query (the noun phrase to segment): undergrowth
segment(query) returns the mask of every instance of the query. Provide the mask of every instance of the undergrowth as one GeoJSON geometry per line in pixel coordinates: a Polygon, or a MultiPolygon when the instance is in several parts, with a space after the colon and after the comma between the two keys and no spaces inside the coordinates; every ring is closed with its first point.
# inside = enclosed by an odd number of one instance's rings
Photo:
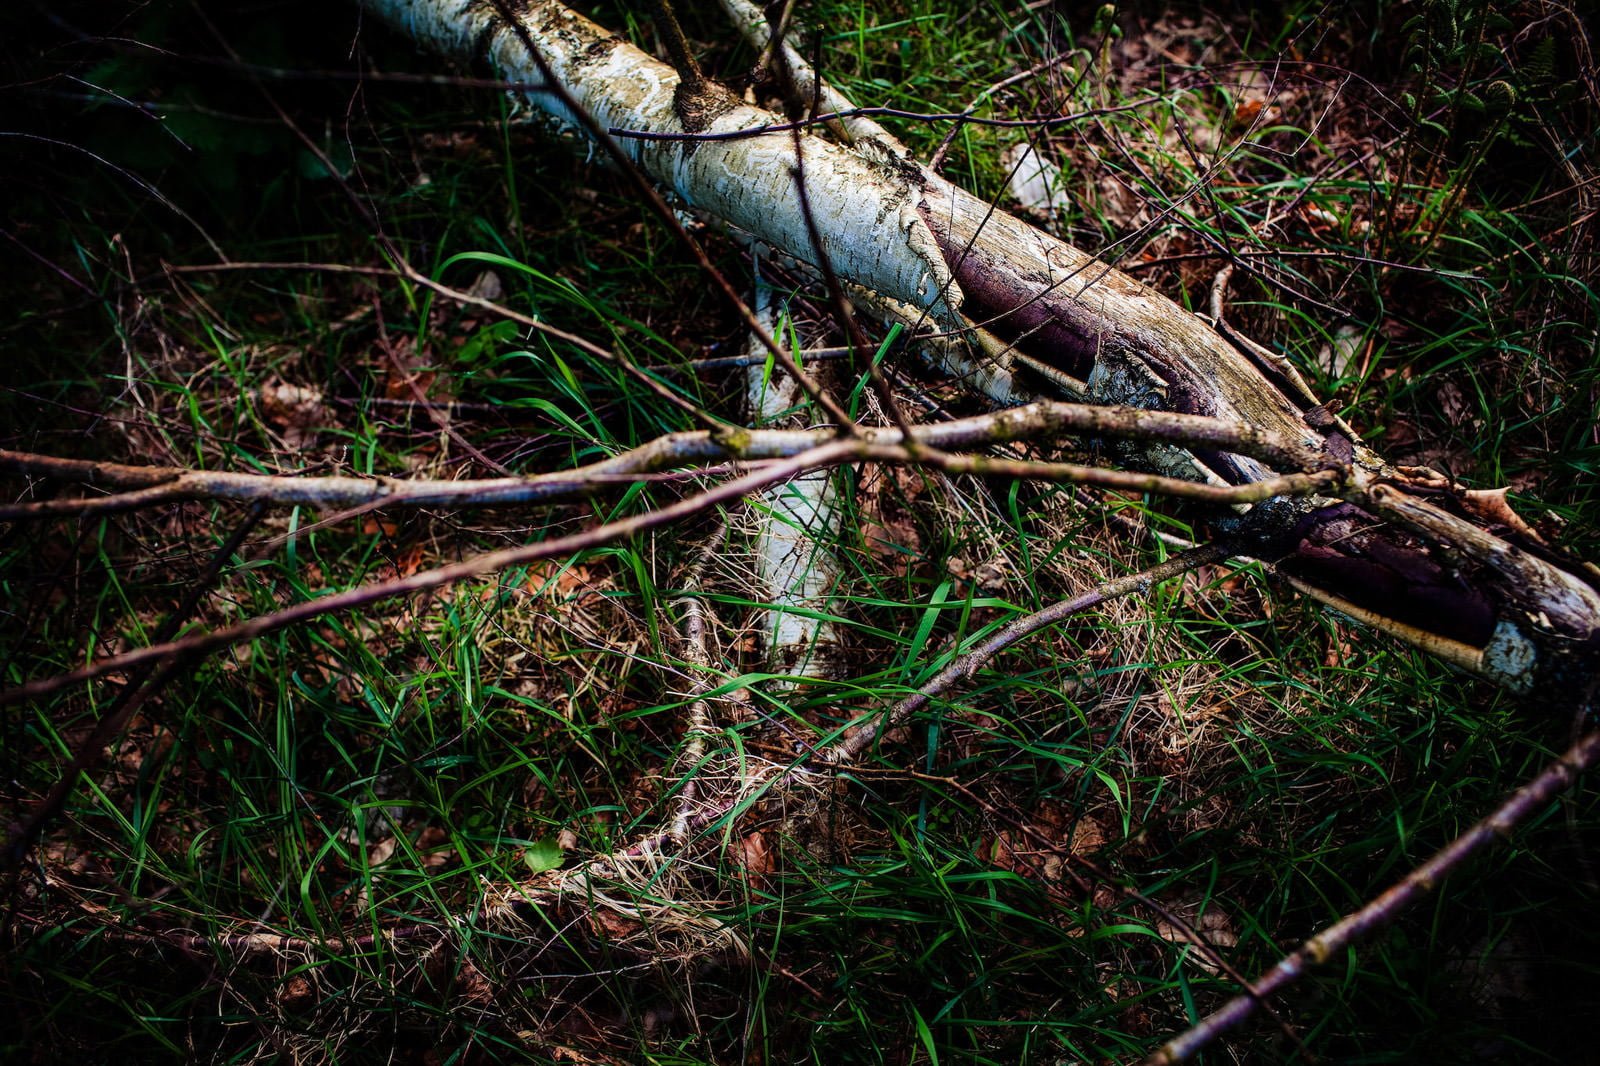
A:
{"type": "MultiPolygon", "coordinates": [[[[1572,725],[1276,590],[1254,563],[1211,568],[1063,627],[1007,654],[815,796],[759,797],[703,829],[682,862],[621,883],[622,898],[489,908],[484,893],[630,844],[671,817],[690,675],[674,635],[676,595],[698,594],[717,617],[719,759],[756,767],[774,728],[817,737],[916,688],[972,637],[1170,550],[1139,530],[1192,539],[1196,515],[1163,504],[900,472],[840,484],[850,515],[832,546],[846,571],[833,611],[850,651],[844,680],[783,689],[761,668],[748,544],[731,544],[700,588],[680,584],[710,521],[314,623],[183,665],[107,750],[6,888],[6,1060],[717,1062],[1090,1062],[1134,1060],[1236,989],[1167,916],[1203,930],[1245,976],[1372,896],[1458,833],[1565,745],[1572,725]]],[[[558,469],[691,425],[612,366],[396,281],[293,264],[384,266],[390,242],[424,271],[604,344],[695,404],[738,416],[735,380],[690,364],[743,351],[742,327],[623,182],[491,90],[371,76],[436,66],[346,8],[290,3],[222,12],[161,3],[7,11],[0,28],[6,58],[0,446],[46,453],[243,471],[471,476],[558,469]]],[[[1040,221],[1205,314],[1223,252],[1241,256],[1225,297],[1228,322],[1283,354],[1387,456],[1511,493],[1542,533],[1580,554],[1596,555],[1600,405],[1594,230],[1596,95],[1585,25],[1557,3],[1295,4],[1279,10],[819,2],[799,5],[800,33],[849,97],[911,111],[958,111],[1017,70],[1063,58],[977,107],[980,118],[1091,117],[1027,134],[1066,194],[1040,221]]],[[[238,529],[245,533],[184,625],[205,627],[670,502],[684,487],[662,480],[575,507],[337,515],[198,504],[0,529],[0,647],[8,686],[151,641],[238,529]]],[[[1596,980],[1595,792],[1585,787],[1447,885],[1389,934],[1286,996],[1281,1011],[1321,1062],[1584,1060],[1596,980]]],[[[111,680],[0,714],[6,822],[20,826],[121,692],[111,680]]],[[[952,140],[945,173],[980,194],[1003,197],[1018,129],[965,125],[952,140]]],[[[708,9],[684,12],[707,66],[737,86],[753,60],[708,9]]],[[[1286,1062],[1294,1048],[1262,1021],[1213,1057],[1286,1062]]],[[[654,48],[648,5],[604,4],[593,17],[654,48]]],[[[908,403],[963,404],[925,368],[897,371],[908,403]]],[[[889,117],[884,123],[928,159],[950,126],[889,117]]],[[[724,271],[749,274],[737,246],[705,233],[724,271]]],[[[826,344],[824,301],[792,305],[826,344]]]]}

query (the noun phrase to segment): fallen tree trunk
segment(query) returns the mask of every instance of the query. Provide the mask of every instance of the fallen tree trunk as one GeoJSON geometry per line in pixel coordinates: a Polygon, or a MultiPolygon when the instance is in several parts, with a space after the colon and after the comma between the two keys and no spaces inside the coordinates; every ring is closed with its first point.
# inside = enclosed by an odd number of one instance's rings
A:
{"type": "MultiPolygon", "coordinates": [[[[944,334],[969,338],[980,355],[982,390],[1000,402],[1018,402],[1044,386],[1078,392],[1095,402],[1206,415],[1245,423],[1316,452],[1324,467],[1343,471],[1341,499],[1273,500],[1217,516],[1215,523],[1238,552],[1274,561],[1299,587],[1344,611],[1520,692],[1571,692],[1592,685],[1600,658],[1600,597],[1593,574],[1511,527],[1487,528],[1457,485],[1388,466],[1343,422],[1312,402],[1260,348],[1223,332],[1143,284],[977,198],[865,136],[848,148],[810,135],[761,131],[784,121],[708,82],[692,81],[558,3],[538,0],[515,5],[516,27],[480,0],[363,0],[364,5],[441,53],[492,67],[502,78],[538,84],[547,70],[565,92],[531,89],[527,99],[562,123],[577,125],[573,104],[609,131],[639,168],[682,201],[794,259],[831,269],[944,334]],[[981,345],[979,328],[1015,346],[981,345]],[[1051,371],[1033,383],[1028,366],[1036,361],[1051,371]],[[802,172],[809,213],[796,186],[802,172]]],[[[1278,474],[1255,459],[1213,448],[1160,445],[1124,451],[1124,460],[1170,476],[1230,485],[1278,474]]]]}

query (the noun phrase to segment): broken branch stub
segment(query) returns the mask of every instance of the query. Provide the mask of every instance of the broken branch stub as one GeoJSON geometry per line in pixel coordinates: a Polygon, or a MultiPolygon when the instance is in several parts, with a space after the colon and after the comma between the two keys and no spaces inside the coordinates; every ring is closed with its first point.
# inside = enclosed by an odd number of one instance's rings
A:
{"type": "MultiPolygon", "coordinates": [[[[1269,361],[1143,284],[864,138],[855,148],[788,132],[712,141],[682,137],[779,125],[781,117],[742,102],[713,83],[685,93],[674,70],[552,0],[520,4],[516,32],[477,0],[362,0],[367,7],[438,51],[489,66],[509,81],[539,80],[525,40],[600,127],[669,135],[667,139],[621,138],[622,149],[646,174],[689,204],[803,262],[817,258],[796,191],[797,152],[803,152],[807,191],[823,254],[841,278],[915,311],[936,330],[960,333],[975,324],[1016,345],[1018,369],[1035,360],[1084,382],[1095,402],[1202,415],[1245,423],[1319,455],[1323,466],[1348,471],[1342,503],[1324,498],[1273,500],[1218,515],[1216,523],[1239,552],[1273,560],[1301,585],[1364,620],[1428,647],[1431,634],[1460,649],[1451,659],[1522,693],[1542,689],[1566,695],[1592,684],[1600,658],[1600,591],[1581,569],[1513,532],[1485,531],[1447,491],[1424,499],[1339,419],[1305,402],[1269,361]]],[[[1221,484],[1261,481],[1283,472],[1229,450],[1162,443],[1121,449],[1122,460],[1161,474],[1221,484]]],[[[563,123],[574,119],[556,94],[533,92],[527,100],[563,123]]]]}

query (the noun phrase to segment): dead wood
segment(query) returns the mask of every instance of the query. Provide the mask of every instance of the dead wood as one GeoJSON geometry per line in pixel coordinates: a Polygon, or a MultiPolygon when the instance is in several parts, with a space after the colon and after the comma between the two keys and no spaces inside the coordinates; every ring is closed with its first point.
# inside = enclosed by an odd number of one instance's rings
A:
{"type": "MultiPolygon", "coordinates": [[[[868,136],[849,146],[791,132],[728,136],[782,125],[781,117],[743,103],[715,85],[680,87],[678,73],[556,2],[536,0],[517,9],[518,26],[508,27],[490,6],[455,0],[365,0],[366,6],[438,50],[517,80],[541,68],[602,128],[639,134],[619,143],[643,171],[686,203],[803,263],[830,265],[842,278],[911,309],[927,328],[978,343],[978,327],[1015,345],[984,369],[989,393],[1010,400],[1076,382],[1094,403],[1203,415],[1246,424],[1313,450],[1326,468],[1350,470],[1355,489],[1336,499],[1270,500],[1218,513],[1214,523],[1238,552],[1273,561],[1302,586],[1360,619],[1429,648],[1454,648],[1450,659],[1519,692],[1572,692],[1575,681],[1587,686],[1600,660],[1600,594],[1590,573],[1511,529],[1488,529],[1464,506],[1460,492],[1422,485],[1384,462],[1340,419],[1310,402],[1256,346],[1223,332],[1149,287],[940,178],[868,136]],[[1053,378],[1029,381],[1028,360],[1054,370],[1053,378]],[[809,211],[800,211],[796,174],[804,170],[809,211]]],[[[1287,473],[1226,449],[1164,446],[1123,449],[1124,461],[1164,475],[1235,486],[1287,473]]],[[[561,95],[544,92],[528,98],[566,124],[575,121],[561,95]]]]}

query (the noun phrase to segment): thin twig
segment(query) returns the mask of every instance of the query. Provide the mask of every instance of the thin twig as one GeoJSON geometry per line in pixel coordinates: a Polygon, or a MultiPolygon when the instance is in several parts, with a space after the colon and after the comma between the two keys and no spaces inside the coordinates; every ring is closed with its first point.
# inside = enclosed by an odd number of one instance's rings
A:
{"type": "MultiPolygon", "coordinates": [[[[79,778],[100,759],[108,745],[146,701],[165,687],[189,662],[180,656],[150,677],[147,670],[134,672],[87,738],[80,743],[50,791],[12,835],[0,857],[0,869],[17,866],[78,785],[79,778]]],[[[264,515],[264,505],[256,504],[212,557],[204,573],[192,583],[180,604],[165,618],[155,633],[155,644],[169,642],[197,608],[203,596],[264,515]]]]}
{"type": "Polygon", "coordinates": [[[694,93],[702,91],[706,84],[706,78],[690,47],[686,36],[680,25],[670,0],[653,0],[658,34],[679,77],[683,91],[694,93]]]}
{"type": "Polygon", "coordinates": [[[1284,475],[1238,484],[1214,484],[1139,472],[1067,463],[1043,462],[917,451],[902,445],[890,446],[865,445],[859,450],[862,457],[906,465],[929,465],[947,473],[1081,484],[1229,505],[1258,502],[1275,497],[1335,492],[1347,478],[1347,470],[1335,469],[1284,475]]]}
{"type": "Polygon", "coordinates": [[[1469,859],[1498,839],[1506,839],[1517,826],[1540,811],[1600,758],[1600,729],[1584,736],[1532,780],[1514,792],[1503,804],[1369,903],[1315,935],[1248,987],[1248,993],[1239,995],[1146,1058],[1144,1066],[1163,1066],[1186,1062],[1226,1032],[1250,1018],[1261,1000],[1277,993],[1301,978],[1311,966],[1328,963],[1395,920],[1402,911],[1424,896],[1469,859]]]}
{"type": "Polygon", "coordinates": [[[1179,262],[1215,259],[1277,258],[1290,259],[1319,259],[1360,265],[1377,266],[1386,270],[1413,271],[1444,279],[1484,281],[1478,274],[1403,263],[1335,250],[1278,248],[1238,248],[1230,252],[1216,249],[1193,252],[1167,254],[1130,263],[1120,263],[1117,268],[1125,273],[1133,273],[1179,262]]]}
{"type": "Polygon", "coordinates": [[[448,438],[470,456],[495,473],[509,476],[513,473],[502,464],[488,456],[462,434],[428,397],[418,379],[419,374],[403,366],[399,355],[389,335],[383,314],[381,300],[374,298],[372,304],[381,347],[392,370],[427,416],[448,438]]]}
{"type": "Polygon", "coordinates": [[[809,118],[788,122],[765,123],[744,129],[698,133],[639,130],[611,126],[605,131],[612,136],[625,139],[662,142],[732,141],[794,131],[845,119],[861,117],[887,117],[926,122],[954,121],[1000,128],[1050,129],[1108,115],[1135,110],[1165,101],[1165,96],[1153,96],[1126,104],[1092,109],[1067,115],[1033,119],[990,119],[973,117],[963,112],[930,113],[905,111],[887,107],[862,107],[832,111],[809,118]]]}
{"type": "MultiPolygon", "coordinates": [[[[943,163],[956,138],[967,124],[990,125],[989,121],[974,118],[976,110],[988,98],[1012,86],[1036,77],[1070,60],[1076,53],[1071,50],[1061,50],[1027,70],[1016,73],[991,84],[976,95],[943,137],[928,161],[928,170],[939,173],[943,163]]],[[[1084,70],[1067,90],[1065,95],[1072,95],[1090,68],[1086,63],[1084,70]]],[[[1137,103],[1142,106],[1165,98],[1151,97],[1137,103]]],[[[1081,112],[1078,117],[1092,117],[1081,112]]]]}
{"type": "Polygon", "coordinates": [[[678,635],[682,649],[681,656],[688,669],[688,691],[683,694],[692,698],[687,713],[684,748],[677,761],[683,783],[678,799],[678,811],[668,831],[672,838],[680,844],[687,838],[698,798],[698,781],[694,775],[706,757],[709,738],[716,733],[707,693],[711,687],[710,614],[701,595],[708,563],[721,552],[727,536],[728,522],[725,516],[697,553],[682,582],[684,592],[672,602],[683,618],[678,635]]]}
{"type": "MultiPolygon", "coordinates": [[[[646,371],[658,373],[680,373],[686,371],[702,371],[745,368],[764,365],[767,360],[766,354],[745,354],[734,356],[719,356],[688,360],[678,364],[652,364],[642,367],[646,371]]],[[[846,346],[825,347],[800,349],[797,354],[805,363],[845,359],[853,356],[853,348],[846,346]]]]}
{"type": "MultiPolygon", "coordinates": [[[[0,471],[124,490],[100,497],[60,498],[0,505],[0,522],[117,511],[184,500],[213,499],[330,507],[379,506],[487,506],[555,502],[588,496],[607,484],[624,486],[665,469],[736,459],[748,462],[788,458],[830,439],[832,430],[742,429],[732,432],[697,431],[668,434],[603,460],[562,471],[507,478],[453,480],[250,474],[80,460],[0,449],[0,471]]],[[[1323,455],[1246,424],[1204,416],[1043,400],[1034,404],[951,421],[913,426],[910,442],[925,450],[966,448],[1024,440],[1090,435],[1216,448],[1254,457],[1277,467],[1305,472],[1327,465],[1323,455]]],[[[964,471],[1008,476],[1047,476],[1064,464],[1019,465],[971,456],[946,456],[940,461],[964,471]]],[[[1148,475],[1105,470],[1102,477],[1073,478],[1138,491],[1161,491],[1148,475]]],[[[859,456],[868,459],[871,447],[905,445],[908,437],[898,429],[863,428],[859,456]]],[[[1199,486],[1201,494],[1215,499],[1218,486],[1199,486]]],[[[902,461],[903,449],[884,453],[889,461],[902,461]]]]}
{"type": "Polygon", "coordinates": [[[959,656],[914,693],[894,705],[876,722],[864,723],[825,753],[825,760],[836,765],[854,760],[888,731],[901,724],[930,701],[959,682],[968,679],[1004,649],[1022,639],[1081,612],[1130,593],[1147,590],[1162,582],[1202,566],[1226,559],[1230,551],[1222,545],[1214,543],[1188,550],[1142,571],[1105,582],[1093,590],[1008,623],[976,647],[959,656]]]}
{"type": "MultiPolygon", "coordinates": [[[[453,481],[422,479],[272,476],[185,470],[168,483],[100,497],[60,498],[0,506],[0,521],[34,520],[51,517],[107,514],[185,500],[227,500],[300,506],[453,506],[476,507],[561,502],[590,496],[607,487],[623,487],[677,476],[662,474],[654,465],[681,462],[685,452],[722,446],[716,441],[666,441],[682,449],[641,446],[614,459],[566,471],[515,478],[453,481]]],[[[937,434],[918,434],[908,444],[860,439],[835,462],[874,461],[903,465],[929,465],[949,473],[1096,485],[1107,488],[1229,505],[1255,502],[1276,497],[1335,491],[1347,478],[1343,468],[1291,474],[1233,485],[1193,481],[1174,477],[1079,464],[1023,461],[934,451],[937,434]]],[[[828,430],[791,431],[782,455],[767,456],[754,449],[740,449],[751,462],[773,462],[821,445],[828,430]]],[[[717,471],[703,468],[687,470],[688,476],[704,476],[717,471]]]]}
{"type": "Polygon", "coordinates": [[[827,466],[844,460],[852,451],[850,441],[837,440],[806,451],[667,506],[552,540],[481,554],[447,566],[310,600],[234,625],[100,659],[79,670],[0,691],[0,704],[39,698],[94,678],[182,655],[203,655],[264,636],[330,613],[362,607],[410,593],[443,587],[466,579],[535,560],[576,553],[679,521],[767,486],[783,482],[808,469],[827,466]]]}

